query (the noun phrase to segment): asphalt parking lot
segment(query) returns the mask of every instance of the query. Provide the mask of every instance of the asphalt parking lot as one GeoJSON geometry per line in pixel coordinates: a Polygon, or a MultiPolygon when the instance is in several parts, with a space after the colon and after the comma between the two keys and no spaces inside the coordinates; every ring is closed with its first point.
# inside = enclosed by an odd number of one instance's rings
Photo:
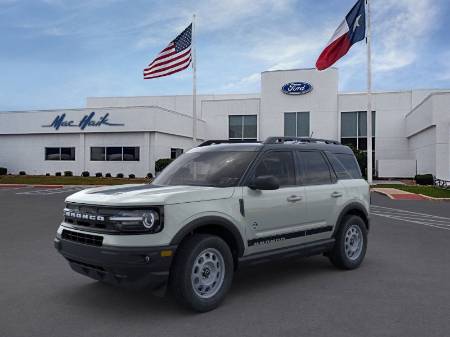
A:
{"type": "Polygon", "coordinates": [[[231,291],[222,306],[216,310],[205,314],[194,314],[178,306],[171,297],[156,297],[150,292],[138,292],[111,287],[86,278],[73,272],[53,247],[53,238],[61,216],[64,197],[71,193],[63,190],[57,193],[24,193],[32,189],[0,189],[0,308],[0,337],[43,336],[47,337],[92,336],[124,337],[139,336],[322,336],[428,336],[450,336],[450,202],[414,201],[393,201],[379,195],[373,195],[373,217],[366,260],[360,268],[353,271],[337,271],[324,257],[284,260],[248,267],[237,272],[231,291]]]}

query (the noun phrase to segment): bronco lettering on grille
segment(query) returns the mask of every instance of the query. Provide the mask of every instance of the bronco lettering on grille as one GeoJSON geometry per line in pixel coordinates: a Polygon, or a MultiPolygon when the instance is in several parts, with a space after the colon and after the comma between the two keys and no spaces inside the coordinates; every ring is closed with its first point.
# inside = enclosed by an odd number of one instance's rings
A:
{"type": "Polygon", "coordinates": [[[84,220],[99,221],[105,221],[105,220],[104,216],[88,214],[77,212],[70,210],[64,210],[64,214],[66,217],[84,220]]]}

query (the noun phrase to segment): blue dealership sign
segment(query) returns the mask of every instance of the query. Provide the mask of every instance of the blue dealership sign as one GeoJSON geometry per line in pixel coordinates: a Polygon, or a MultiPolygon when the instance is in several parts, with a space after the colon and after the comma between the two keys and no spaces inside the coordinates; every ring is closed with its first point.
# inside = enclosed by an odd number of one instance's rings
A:
{"type": "Polygon", "coordinates": [[[84,116],[81,120],[77,122],[73,120],[68,120],[65,113],[56,116],[54,120],[50,124],[46,125],[42,125],[42,127],[46,127],[53,128],[58,131],[61,127],[75,127],[83,130],[87,127],[99,127],[104,125],[107,126],[124,126],[124,124],[111,123],[108,118],[109,118],[109,112],[95,120],[95,112],[91,112],[90,114],[84,116]]]}
{"type": "Polygon", "coordinates": [[[291,82],[282,86],[282,92],[288,95],[299,95],[306,94],[312,91],[313,88],[311,84],[304,82],[291,82]]]}

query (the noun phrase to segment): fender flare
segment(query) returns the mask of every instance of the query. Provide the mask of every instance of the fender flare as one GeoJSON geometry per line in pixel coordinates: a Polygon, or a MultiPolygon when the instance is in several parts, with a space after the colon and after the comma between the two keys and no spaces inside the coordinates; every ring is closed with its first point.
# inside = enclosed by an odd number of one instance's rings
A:
{"type": "Polygon", "coordinates": [[[363,213],[365,217],[365,219],[363,219],[366,224],[367,229],[368,231],[370,226],[369,215],[366,209],[361,203],[357,202],[351,202],[342,209],[336,222],[336,225],[333,234],[333,238],[339,228],[343,218],[349,213],[353,210],[357,210],[359,212],[363,213]]]}
{"type": "Polygon", "coordinates": [[[200,228],[205,226],[212,225],[219,227],[229,232],[233,237],[236,243],[237,247],[237,252],[239,257],[243,255],[245,249],[245,245],[241,233],[237,227],[237,226],[227,219],[219,216],[205,216],[193,220],[187,224],[183,226],[183,228],[179,230],[173,238],[170,243],[172,245],[179,245],[184,238],[190,233],[200,228]]]}

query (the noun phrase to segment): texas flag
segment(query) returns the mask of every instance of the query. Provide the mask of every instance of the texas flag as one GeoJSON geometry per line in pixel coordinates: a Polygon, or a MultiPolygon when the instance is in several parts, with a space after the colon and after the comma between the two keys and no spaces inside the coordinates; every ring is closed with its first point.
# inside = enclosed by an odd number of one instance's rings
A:
{"type": "Polygon", "coordinates": [[[322,52],[316,62],[316,68],[319,70],[324,70],[331,66],[347,53],[351,46],[365,38],[365,0],[359,0],[353,7],[336,30],[326,47],[322,52]]]}

